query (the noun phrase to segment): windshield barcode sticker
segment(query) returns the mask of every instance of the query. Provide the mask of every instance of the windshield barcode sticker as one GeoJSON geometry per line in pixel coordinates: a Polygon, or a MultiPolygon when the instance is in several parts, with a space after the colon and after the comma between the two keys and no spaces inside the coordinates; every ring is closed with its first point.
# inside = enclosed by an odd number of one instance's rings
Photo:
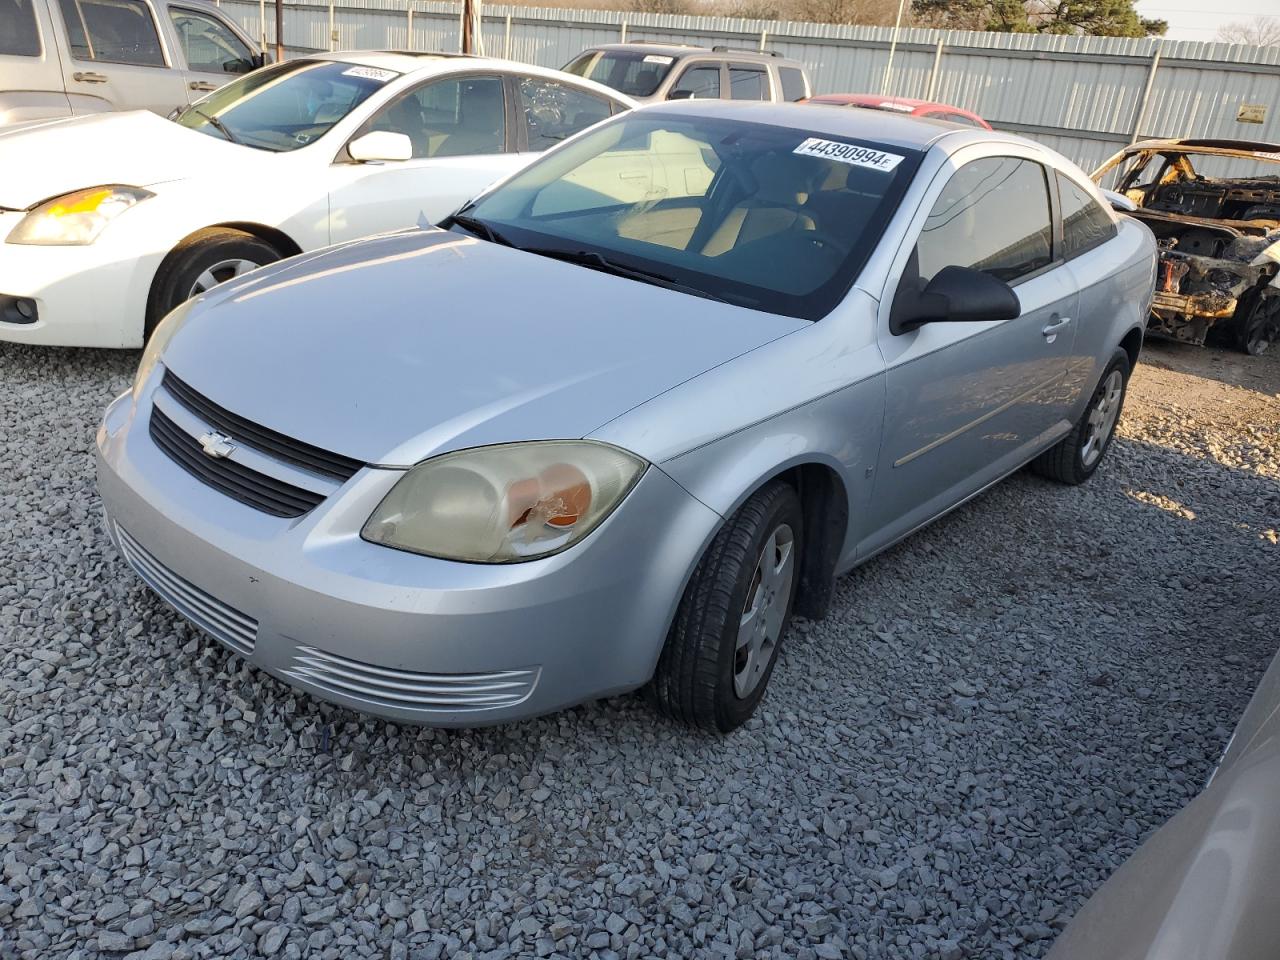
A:
{"type": "Polygon", "coordinates": [[[852,165],[870,168],[886,172],[892,171],[904,158],[900,156],[851,144],[826,140],[818,138],[808,138],[792,151],[796,154],[816,156],[852,165]]]}
{"type": "Polygon", "coordinates": [[[366,66],[356,66],[344,71],[342,75],[371,80],[382,83],[386,83],[400,75],[396,71],[366,66]]]}

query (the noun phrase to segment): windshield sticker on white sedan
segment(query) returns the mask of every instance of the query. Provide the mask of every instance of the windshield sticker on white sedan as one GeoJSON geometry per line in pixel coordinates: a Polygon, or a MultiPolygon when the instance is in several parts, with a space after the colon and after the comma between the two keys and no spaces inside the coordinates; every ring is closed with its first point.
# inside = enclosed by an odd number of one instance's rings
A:
{"type": "Polygon", "coordinates": [[[674,58],[669,56],[655,55],[647,55],[643,58],[643,62],[666,65],[672,63],[674,58]]]}
{"type": "Polygon", "coordinates": [[[342,75],[386,83],[400,75],[396,71],[368,66],[356,66],[344,71],[342,75]]]}
{"type": "Polygon", "coordinates": [[[826,140],[818,138],[808,138],[792,151],[796,154],[816,156],[852,165],[888,172],[893,170],[904,158],[900,156],[851,144],[826,140]]]}

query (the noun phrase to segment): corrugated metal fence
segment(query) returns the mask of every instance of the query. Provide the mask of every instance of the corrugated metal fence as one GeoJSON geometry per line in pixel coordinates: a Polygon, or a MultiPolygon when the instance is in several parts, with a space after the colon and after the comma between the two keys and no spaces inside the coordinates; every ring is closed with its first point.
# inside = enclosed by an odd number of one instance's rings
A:
{"type": "MultiPolygon", "coordinates": [[[[979,112],[995,126],[1039,139],[1089,169],[1138,136],[1211,137],[1280,141],[1280,49],[1187,41],[1027,35],[909,29],[901,31],[886,84],[891,94],[941,100],[979,112]],[[1243,104],[1265,104],[1267,116],[1261,125],[1236,119],[1243,104]]],[[[482,35],[485,53],[559,68],[588,45],[627,39],[758,48],[763,40],[767,48],[808,64],[816,92],[882,92],[894,32],[887,28],[551,8],[485,6],[482,35]]],[[[286,6],[284,43],[290,55],[332,49],[400,49],[457,51],[460,37],[460,4],[417,0],[345,0],[332,5],[289,1],[286,6]]],[[[221,0],[221,6],[256,37],[263,37],[262,11],[266,11],[266,41],[275,43],[273,6],[258,0],[221,0]]]]}

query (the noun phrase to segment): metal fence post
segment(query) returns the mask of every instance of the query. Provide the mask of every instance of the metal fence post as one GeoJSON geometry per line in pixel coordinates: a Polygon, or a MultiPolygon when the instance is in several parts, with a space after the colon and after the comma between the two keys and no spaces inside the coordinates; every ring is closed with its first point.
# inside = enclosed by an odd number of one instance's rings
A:
{"type": "Polygon", "coordinates": [[[413,0],[409,0],[407,7],[407,32],[406,49],[410,51],[414,50],[413,43],[413,33],[414,29],[413,22],[414,17],[413,0]]]}
{"type": "Polygon", "coordinates": [[[512,37],[511,33],[512,25],[512,17],[509,12],[505,18],[504,58],[509,60],[511,57],[511,43],[512,37]]]}
{"type": "Polygon", "coordinates": [[[259,0],[260,30],[260,46],[264,53],[267,49],[266,12],[265,0],[259,0]]]}
{"type": "Polygon", "coordinates": [[[335,50],[338,37],[335,20],[335,4],[334,0],[330,0],[329,5],[329,49],[331,52],[335,50]]]}
{"type": "Polygon", "coordinates": [[[466,27],[467,5],[465,0],[459,4],[459,53],[466,53],[466,35],[467,31],[466,27]]]}
{"type": "Polygon", "coordinates": [[[934,101],[936,97],[937,88],[939,77],[940,69],[944,48],[944,42],[940,37],[936,44],[934,59],[930,74],[926,93],[924,99],[928,101],[934,101]]]}
{"type": "Polygon", "coordinates": [[[627,20],[623,17],[620,27],[620,43],[626,43],[628,24],[627,20]]]}
{"type": "Polygon", "coordinates": [[[1161,38],[1152,57],[1142,97],[1136,109],[1130,134],[1130,144],[1136,142],[1139,138],[1141,128],[1145,121],[1149,101],[1160,62],[1164,40],[1161,38]]]}
{"type": "Polygon", "coordinates": [[[767,30],[762,30],[760,35],[759,46],[759,51],[764,52],[766,44],[767,36],[767,30]]]}
{"type": "Polygon", "coordinates": [[[884,75],[882,82],[881,96],[887,96],[889,92],[889,87],[893,63],[900,32],[901,24],[907,0],[900,0],[899,4],[884,75]]]}

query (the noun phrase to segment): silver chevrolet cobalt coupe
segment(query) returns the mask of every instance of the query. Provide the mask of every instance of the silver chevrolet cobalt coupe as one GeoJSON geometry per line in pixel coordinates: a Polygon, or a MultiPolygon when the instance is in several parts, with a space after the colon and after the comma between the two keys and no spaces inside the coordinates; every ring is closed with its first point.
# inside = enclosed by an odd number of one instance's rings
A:
{"type": "Polygon", "coordinates": [[[1086,481],[1107,451],[1140,346],[1153,289],[1157,246],[1144,226],[1114,214],[1082,171],[1047,149],[1004,134],[839,107],[692,101],[622,114],[566,142],[434,228],[386,235],[287,260],[223,285],[172,312],[150,340],[132,390],[111,404],[98,435],[100,489],[119,551],[155,591],[213,637],[286,682],[330,701],[404,722],[462,726],[513,720],[643,686],[664,713],[709,730],[730,731],[751,716],[771,679],[792,614],[821,617],[837,577],[1025,464],[1066,484],[1086,481]]]}

